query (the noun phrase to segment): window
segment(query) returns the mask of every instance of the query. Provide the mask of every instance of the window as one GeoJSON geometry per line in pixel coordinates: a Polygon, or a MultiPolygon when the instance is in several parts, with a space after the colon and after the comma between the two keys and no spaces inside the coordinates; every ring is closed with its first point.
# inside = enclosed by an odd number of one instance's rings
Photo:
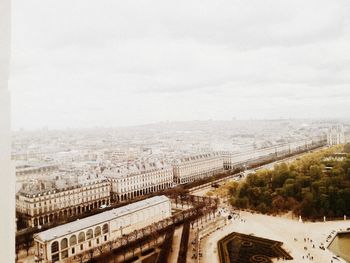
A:
{"type": "Polygon", "coordinates": [[[92,229],[89,229],[86,234],[86,239],[88,240],[93,238],[93,233],[92,229]]]}
{"type": "Polygon", "coordinates": [[[61,250],[62,250],[68,247],[68,242],[67,238],[65,238],[61,240],[61,250]]]}
{"type": "Polygon", "coordinates": [[[51,245],[51,254],[52,254],[56,252],[58,252],[59,248],[59,244],[58,241],[54,241],[51,245]]]}
{"type": "Polygon", "coordinates": [[[72,248],[71,252],[72,250],[72,254],[75,254],[75,248],[72,248]]]}
{"type": "Polygon", "coordinates": [[[82,243],[80,246],[80,250],[83,250],[84,247],[82,243]]]}
{"type": "Polygon", "coordinates": [[[77,240],[76,235],[72,235],[70,238],[69,243],[70,246],[73,246],[77,244],[77,240]]]}
{"type": "Polygon", "coordinates": [[[58,254],[54,254],[50,257],[52,258],[52,262],[58,262],[59,260],[59,254],[57,253],[58,254]]]}
{"type": "Polygon", "coordinates": [[[107,223],[103,225],[102,230],[103,234],[109,233],[108,232],[108,224],[107,223]]]}
{"type": "Polygon", "coordinates": [[[101,227],[99,226],[98,225],[95,229],[95,237],[96,237],[101,235],[101,227]]]}
{"type": "Polygon", "coordinates": [[[91,241],[89,241],[89,247],[91,247],[91,241]]]}
{"type": "Polygon", "coordinates": [[[66,251],[62,251],[61,254],[61,258],[64,259],[68,257],[68,250],[64,250],[66,251]]]}
{"type": "Polygon", "coordinates": [[[99,244],[99,238],[97,238],[96,241],[97,244],[99,244]]]}
{"type": "Polygon", "coordinates": [[[107,241],[107,235],[104,236],[104,241],[107,241]]]}

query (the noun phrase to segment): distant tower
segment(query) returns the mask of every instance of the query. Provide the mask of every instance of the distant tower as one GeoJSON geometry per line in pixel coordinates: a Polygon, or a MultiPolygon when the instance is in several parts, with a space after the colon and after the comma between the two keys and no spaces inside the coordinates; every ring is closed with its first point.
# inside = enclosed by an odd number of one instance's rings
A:
{"type": "Polygon", "coordinates": [[[343,125],[337,124],[339,125],[334,125],[329,128],[327,135],[327,142],[329,146],[331,146],[345,143],[345,138],[344,129],[343,125]]]}
{"type": "Polygon", "coordinates": [[[11,146],[10,141],[11,137],[10,120],[10,95],[8,89],[9,70],[10,50],[10,0],[2,0],[0,3],[0,181],[0,191],[1,195],[0,204],[1,221],[0,226],[0,262],[15,262],[15,176],[13,167],[11,161],[11,146]]]}

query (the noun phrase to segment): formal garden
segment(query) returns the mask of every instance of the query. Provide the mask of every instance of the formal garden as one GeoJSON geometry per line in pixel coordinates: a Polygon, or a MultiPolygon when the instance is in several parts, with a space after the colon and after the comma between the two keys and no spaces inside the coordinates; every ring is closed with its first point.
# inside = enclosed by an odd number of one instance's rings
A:
{"type": "Polygon", "coordinates": [[[287,260],[293,259],[282,247],[283,243],[281,242],[258,237],[252,235],[248,235],[237,233],[232,233],[222,239],[218,242],[218,246],[220,261],[222,263],[237,263],[241,262],[258,263],[271,263],[273,258],[279,258],[287,260]]]}

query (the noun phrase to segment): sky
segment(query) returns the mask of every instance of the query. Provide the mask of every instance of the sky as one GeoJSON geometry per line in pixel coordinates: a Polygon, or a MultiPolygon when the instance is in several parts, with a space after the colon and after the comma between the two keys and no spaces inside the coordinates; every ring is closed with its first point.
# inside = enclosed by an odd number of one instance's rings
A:
{"type": "Polygon", "coordinates": [[[137,125],[161,121],[213,120],[283,118],[347,118],[350,112],[350,1],[346,0],[229,0],[225,1],[189,0],[166,1],[140,0],[117,1],[113,0],[12,0],[12,55],[9,87],[12,94],[12,128],[36,129],[45,126],[53,128],[137,125]]]}

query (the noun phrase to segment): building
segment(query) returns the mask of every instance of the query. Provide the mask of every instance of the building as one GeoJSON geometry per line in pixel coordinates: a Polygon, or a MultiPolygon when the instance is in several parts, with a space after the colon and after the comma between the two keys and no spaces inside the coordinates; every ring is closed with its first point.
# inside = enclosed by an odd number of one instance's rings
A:
{"type": "Polygon", "coordinates": [[[173,170],[171,165],[163,161],[157,160],[155,161],[138,161],[122,164],[105,169],[102,174],[105,177],[111,182],[111,198],[116,201],[123,201],[154,192],[166,189],[172,187],[173,183],[173,170]]]}
{"type": "Polygon", "coordinates": [[[223,158],[217,153],[208,153],[202,154],[194,155],[173,160],[173,167],[174,179],[176,183],[181,184],[187,183],[223,172],[224,167],[223,166],[223,158]]]}
{"type": "Polygon", "coordinates": [[[106,179],[100,178],[93,178],[89,177],[82,179],[74,178],[56,178],[49,180],[41,180],[26,184],[16,195],[16,206],[17,218],[25,225],[31,227],[46,224],[72,216],[78,215],[90,210],[98,208],[102,205],[110,205],[110,184],[106,179]]]}
{"type": "Polygon", "coordinates": [[[54,172],[59,170],[59,169],[58,165],[54,164],[44,164],[32,165],[26,164],[24,165],[20,165],[16,166],[16,179],[18,180],[25,181],[31,179],[35,179],[41,177],[46,176],[54,172]]]}
{"type": "Polygon", "coordinates": [[[16,165],[16,192],[18,192],[21,188],[25,182],[35,179],[39,179],[41,178],[50,176],[53,173],[58,171],[59,169],[58,165],[54,164],[23,164],[21,165],[16,165]]]}
{"type": "Polygon", "coordinates": [[[285,145],[280,145],[272,147],[268,147],[263,149],[260,149],[237,153],[226,151],[221,152],[223,159],[225,169],[230,170],[243,167],[248,165],[252,162],[261,161],[267,158],[274,158],[282,156],[284,154],[288,154],[292,153],[291,144],[283,144],[285,145]]]}
{"type": "Polygon", "coordinates": [[[229,170],[237,168],[241,168],[257,162],[272,161],[270,159],[287,157],[289,155],[315,148],[316,147],[320,147],[326,145],[325,137],[321,136],[310,139],[281,144],[270,147],[240,153],[236,153],[225,151],[220,152],[223,158],[224,166],[225,169],[229,170]]]}
{"type": "Polygon", "coordinates": [[[55,262],[69,258],[103,244],[111,240],[114,240],[123,235],[142,228],[171,216],[171,203],[168,197],[162,196],[157,196],[115,209],[50,229],[37,234],[34,237],[36,261],[45,262],[55,262]]]}
{"type": "Polygon", "coordinates": [[[328,129],[327,136],[327,142],[329,146],[331,146],[345,143],[345,139],[344,128],[342,125],[333,125],[328,129]]]}

